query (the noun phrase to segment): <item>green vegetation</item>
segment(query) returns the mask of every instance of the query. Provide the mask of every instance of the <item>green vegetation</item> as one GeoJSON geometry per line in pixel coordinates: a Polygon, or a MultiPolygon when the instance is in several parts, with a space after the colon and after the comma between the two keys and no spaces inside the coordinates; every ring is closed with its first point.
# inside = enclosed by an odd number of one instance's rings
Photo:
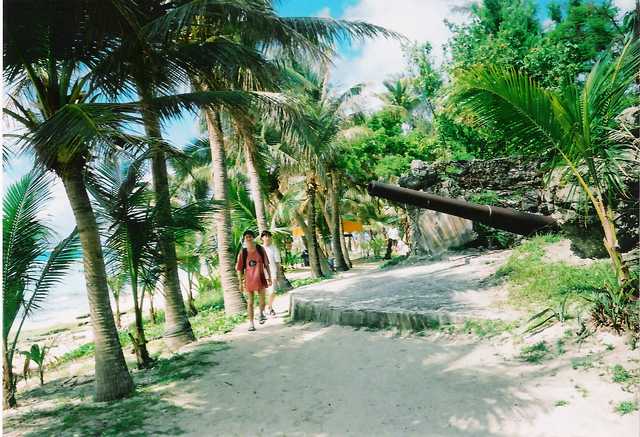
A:
{"type": "Polygon", "coordinates": [[[624,415],[632,413],[639,410],[637,401],[624,401],[619,403],[618,403],[615,408],[615,412],[619,413],[620,415],[624,415]]]}
{"type": "Polygon", "coordinates": [[[518,326],[518,322],[508,322],[501,320],[466,320],[464,324],[459,331],[470,334],[472,333],[480,337],[491,338],[502,334],[506,332],[511,332],[518,326]]]}
{"type": "Polygon", "coordinates": [[[312,284],[319,282],[323,280],[323,278],[305,278],[301,279],[291,280],[291,285],[295,288],[297,288],[312,284]]]}
{"type": "Polygon", "coordinates": [[[544,360],[550,357],[551,353],[546,342],[542,341],[532,345],[523,347],[520,353],[519,358],[523,361],[535,364],[539,364],[544,360]]]}
{"type": "Polygon", "coordinates": [[[588,355],[584,357],[574,358],[571,359],[571,363],[572,369],[576,370],[580,369],[585,370],[593,368],[595,366],[594,359],[594,355],[588,355]]]}
{"type": "Polygon", "coordinates": [[[613,374],[613,382],[620,383],[624,383],[629,381],[632,377],[629,371],[628,371],[621,365],[617,364],[612,368],[613,374]]]}
{"type": "Polygon", "coordinates": [[[554,405],[557,407],[565,406],[569,404],[569,402],[565,400],[558,400],[560,401],[556,401],[554,405]]]}

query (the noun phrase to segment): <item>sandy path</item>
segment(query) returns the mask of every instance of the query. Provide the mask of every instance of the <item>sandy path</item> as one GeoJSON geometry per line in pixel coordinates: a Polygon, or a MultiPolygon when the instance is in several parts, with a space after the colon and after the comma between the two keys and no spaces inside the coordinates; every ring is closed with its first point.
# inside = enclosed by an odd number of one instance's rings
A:
{"type": "MultiPolygon", "coordinates": [[[[179,415],[165,418],[168,429],[176,424],[191,436],[221,435],[226,436],[406,436],[597,436],[636,437],[640,428],[637,413],[621,417],[613,412],[612,401],[628,400],[629,396],[594,373],[573,371],[568,360],[556,360],[546,365],[523,364],[513,359],[514,349],[498,342],[474,342],[458,337],[398,337],[388,332],[370,332],[337,326],[325,327],[315,323],[288,325],[280,318],[271,319],[254,333],[248,333],[246,324],[239,326],[233,333],[214,339],[226,341],[230,348],[216,353],[215,358],[219,365],[212,367],[203,377],[183,382],[169,389],[162,397],[182,408],[179,415]],[[591,394],[584,398],[576,389],[573,377],[591,394]],[[559,399],[570,403],[561,407],[554,406],[559,399]]],[[[288,303],[285,296],[276,302],[279,313],[284,314],[288,303]]]]}

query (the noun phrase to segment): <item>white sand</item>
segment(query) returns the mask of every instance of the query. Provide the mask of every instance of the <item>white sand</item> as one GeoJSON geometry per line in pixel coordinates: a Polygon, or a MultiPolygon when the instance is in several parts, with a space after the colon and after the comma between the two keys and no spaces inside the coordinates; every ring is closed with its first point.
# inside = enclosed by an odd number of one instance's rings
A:
{"type": "MultiPolygon", "coordinates": [[[[389,332],[369,332],[336,326],[326,327],[315,324],[286,326],[281,318],[270,320],[255,333],[248,333],[246,325],[239,326],[233,333],[214,339],[227,341],[231,348],[216,353],[215,360],[220,363],[201,378],[183,382],[167,391],[162,397],[184,408],[178,416],[166,418],[168,426],[176,424],[193,436],[219,435],[228,436],[410,436],[595,436],[635,437],[640,434],[639,414],[621,416],[613,412],[614,404],[634,397],[610,382],[610,375],[599,376],[603,369],[577,370],[571,369],[570,356],[584,356],[587,351],[570,350],[563,356],[541,365],[524,364],[515,358],[520,348],[504,336],[502,340],[476,342],[461,336],[399,337],[389,332]],[[560,400],[569,401],[567,406],[554,406],[560,400]],[[588,389],[585,398],[576,385],[588,389]]],[[[288,303],[280,298],[277,305],[282,312],[288,303]]],[[[616,351],[625,350],[619,337],[616,351]]]]}

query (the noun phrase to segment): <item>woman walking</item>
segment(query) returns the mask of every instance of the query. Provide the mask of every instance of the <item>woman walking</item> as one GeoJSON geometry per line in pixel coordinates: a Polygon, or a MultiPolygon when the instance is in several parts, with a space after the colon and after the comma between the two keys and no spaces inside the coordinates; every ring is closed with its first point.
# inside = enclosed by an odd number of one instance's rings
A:
{"type": "Polygon", "coordinates": [[[269,259],[263,247],[255,243],[255,234],[250,230],[246,230],[243,235],[243,240],[246,246],[241,251],[237,260],[236,269],[239,273],[241,291],[246,292],[248,317],[250,324],[249,331],[255,331],[254,320],[254,293],[258,292],[259,298],[260,317],[259,321],[261,325],[266,321],[266,317],[264,313],[265,307],[265,289],[272,285],[272,279],[269,267],[269,259]]]}

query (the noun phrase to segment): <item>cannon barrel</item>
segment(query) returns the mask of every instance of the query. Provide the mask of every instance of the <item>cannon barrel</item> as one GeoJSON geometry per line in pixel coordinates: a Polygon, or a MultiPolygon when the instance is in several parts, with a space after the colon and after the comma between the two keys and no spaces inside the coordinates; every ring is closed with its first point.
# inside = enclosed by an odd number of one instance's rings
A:
{"type": "Polygon", "coordinates": [[[474,221],[499,229],[526,236],[544,229],[550,229],[556,227],[556,220],[548,216],[529,213],[506,208],[475,204],[461,200],[449,198],[379,182],[369,182],[368,191],[370,195],[401,203],[412,205],[419,208],[428,209],[456,216],[474,221]]]}

